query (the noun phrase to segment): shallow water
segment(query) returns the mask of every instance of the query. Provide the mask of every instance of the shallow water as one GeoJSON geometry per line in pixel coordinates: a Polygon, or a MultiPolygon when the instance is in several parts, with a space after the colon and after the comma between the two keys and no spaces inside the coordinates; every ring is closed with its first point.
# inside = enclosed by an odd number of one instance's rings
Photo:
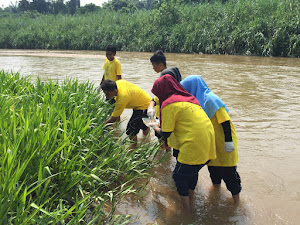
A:
{"type": "MultiPolygon", "coordinates": [[[[180,201],[171,177],[175,162],[172,158],[166,161],[154,171],[155,176],[151,180],[144,198],[138,202],[132,197],[124,200],[118,208],[118,213],[131,214],[137,219],[133,224],[196,224],[212,225],[227,224],[249,225],[256,224],[300,224],[300,85],[300,59],[284,58],[272,58],[218,55],[166,54],[168,67],[175,66],[179,67],[183,77],[193,74],[198,74],[202,76],[212,91],[221,97],[229,109],[230,116],[237,130],[239,155],[238,171],[242,180],[241,203],[237,206],[233,205],[230,194],[223,183],[220,191],[212,190],[207,168],[203,168],[200,172],[198,184],[195,193],[194,218],[182,217],[180,201]]],[[[80,81],[89,81],[98,85],[102,77],[105,52],[97,51],[58,51],[36,50],[1,50],[0,51],[0,70],[19,72],[23,75],[32,75],[33,81],[39,75],[44,81],[49,78],[61,81],[67,78],[76,78],[80,81]]],[[[138,85],[152,95],[150,91],[154,81],[159,75],[155,73],[149,60],[153,53],[117,52],[122,68],[123,78],[138,85]]],[[[126,127],[126,120],[130,116],[131,110],[126,110],[120,118],[125,120],[122,126],[126,127]]]]}

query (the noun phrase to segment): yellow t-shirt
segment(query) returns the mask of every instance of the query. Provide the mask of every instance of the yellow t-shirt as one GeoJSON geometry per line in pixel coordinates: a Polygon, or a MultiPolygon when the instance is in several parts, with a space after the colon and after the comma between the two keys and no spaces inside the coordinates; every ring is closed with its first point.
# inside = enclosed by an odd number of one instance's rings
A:
{"type": "Polygon", "coordinates": [[[214,128],[215,134],[216,148],[217,158],[211,161],[208,165],[211,166],[221,166],[225,167],[236,166],[238,161],[237,139],[237,137],[235,129],[227,112],[224,107],[221,107],[215,114],[211,119],[214,128]],[[230,153],[225,152],[224,149],[225,138],[223,128],[221,124],[222,123],[229,120],[230,121],[232,137],[233,143],[235,147],[234,151],[230,153]]]}
{"type": "Polygon", "coordinates": [[[163,132],[172,132],[170,136],[167,140],[169,146],[179,150],[178,161],[185,164],[192,165],[196,165],[203,164],[209,160],[216,158],[215,141],[215,136],[213,127],[210,120],[202,108],[198,105],[192,103],[186,102],[178,102],[167,105],[163,108],[161,114],[162,123],[161,126],[163,132]]]}
{"type": "Polygon", "coordinates": [[[156,104],[155,107],[155,114],[156,118],[160,118],[160,105],[159,100],[157,96],[154,96],[154,100],[156,104]]]}
{"type": "Polygon", "coordinates": [[[121,75],[121,66],[120,62],[116,57],[113,61],[109,61],[106,57],[103,67],[104,71],[104,80],[110,79],[114,81],[117,81],[118,79],[117,75],[121,75]]]}
{"type": "Polygon", "coordinates": [[[139,110],[144,110],[148,108],[151,100],[152,99],[150,95],[145,91],[141,88],[134,84],[122,79],[117,81],[116,82],[118,90],[118,92],[116,98],[115,106],[114,110],[112,114],[113,117],[117,117],[121,115],[125,108],[129,108],[139,110]]]}

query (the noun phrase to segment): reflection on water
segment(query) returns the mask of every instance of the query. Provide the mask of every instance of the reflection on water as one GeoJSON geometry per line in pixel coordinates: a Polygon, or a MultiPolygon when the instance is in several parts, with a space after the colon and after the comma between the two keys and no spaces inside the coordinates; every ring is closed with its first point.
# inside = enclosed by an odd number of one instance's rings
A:
{"type": "MultiPolygon", "coordinates": [[[[299,149],[300,143],[300,59],[282,58],[271,58],[217,55],[166,54],[168,67],[175,66],[179,67],[183,77],[193,74],[198,74],[202,76],[212,91],[221,97],[226,104],[230,111],[230,115],[237,132],[240,161],[238,165],[238,171],[241,176],[242,182],[241,203],[236,206],[232,203],[231,197],[224,184],[219,191],[211,189],[211,184],[206,166],[200,170],[199,180],[195,193],[194,209],[195,213],[193,218],[182,217],[180,201],[172,179],[172,171],[175,165],[175,160],[171,158],[165,162],[153,171],[154,175],[149,184],[144,197],[139,201],[135,201],[133,196],[123,200],[117,209],[119,213],[132,214],[136,224],[196,224],[214,225],[225,224],[251,225],[256,224],[299,224],[300,200],[300,153],[299,149]]],[[[104,52],[94,51],[68,51],[0,50],[0,68],[7,70],[19,71],[24,75],[32,75],[34,80],[38,74],[44,81],[48,78],[60,80],[67,78],[76,78],[80,81],[89,81],[98,86],[103,74],[104,52]]],[[[122,66],[123,78],[138,85],[152,95],[150,91],[154,80],[159,76],[153,70],[149,59],[152,53],[116,52],[122,66]]],[[[125,130],[126,122],[132,111],[126,109],[121,118],[125,120],[121,127],[125,130]]],[[[152,140],[157,141],[152,133],[152,140]]]]}

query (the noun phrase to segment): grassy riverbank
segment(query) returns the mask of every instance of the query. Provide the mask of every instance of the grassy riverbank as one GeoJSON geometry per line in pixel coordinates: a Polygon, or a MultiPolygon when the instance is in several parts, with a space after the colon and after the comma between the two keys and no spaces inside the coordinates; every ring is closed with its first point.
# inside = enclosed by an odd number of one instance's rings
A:
{"type": "Polygon", "coordinates": [[[193,3],[185,4],[178,1],[169,0],[164,2],[158,9],[148,10],[139,10],[132,13],[123,13],[101,9],[98,13],[67,15],[39,15],[30,13],[5,17],[0,18],[0,33],[0,48],[45,49],[104,50],[107,44],[113,43],[122,51],[154,51],[158,49],[162,49],[167,52],[198,53],[216,54],[220,53],[265,56],[277,56],[300,57],[300,2],[293,0],[242,0],[230,0],[222,4],[220,0],[212,3],[193,3]]]}
{"type": "Polygon", "coordinates": [[[2,70],[0,74],[0,144],[1,148],[0,157],[0,224],[98,224],[102,221],[118,220],[121,224],[121,218],[113,215],[115,207],[123,196],[130,193],[138,194],[142,192],[150,175],[149,171],[158,163],[155,157],[159,148],[150,143],[142,145],[134,151],[128,151],[129,140],[115,136],[112,131],[105,129],[103,125],[110,113],[111,106],[96,94],[91,83],[80,83],[76,80],[70,80],[60,84],[54,81],[43,82],[39,79],[35,82],[31,82],[29,77],[23,77],[18,74],[7,73],[2,70]],[[146,182],[141,182],[141,177],[146,182]]]}

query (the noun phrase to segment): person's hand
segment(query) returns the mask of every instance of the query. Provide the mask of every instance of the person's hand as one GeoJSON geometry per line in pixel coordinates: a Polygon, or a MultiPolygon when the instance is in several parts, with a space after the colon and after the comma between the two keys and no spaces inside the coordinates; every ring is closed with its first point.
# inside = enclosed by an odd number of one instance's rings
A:
{"type": "Polygon", "coordinates": [[[154,123],[149,123],[149,127],[155,130],[155,128],[159,128],[158,124],[154,123]]]}
{"type": "Polygon", "coordinates": [[[233,142],[225,142],[224,148],[225,152],[230,153],[234,151],[235,149],[233,142]]]}
{"type": "Polygon", "coordinates": [[[151,107],[148,107],[147,111],[147,115],[150,119],[154,119],[155,113],[155,108],[150,106],[151,107]]]}

